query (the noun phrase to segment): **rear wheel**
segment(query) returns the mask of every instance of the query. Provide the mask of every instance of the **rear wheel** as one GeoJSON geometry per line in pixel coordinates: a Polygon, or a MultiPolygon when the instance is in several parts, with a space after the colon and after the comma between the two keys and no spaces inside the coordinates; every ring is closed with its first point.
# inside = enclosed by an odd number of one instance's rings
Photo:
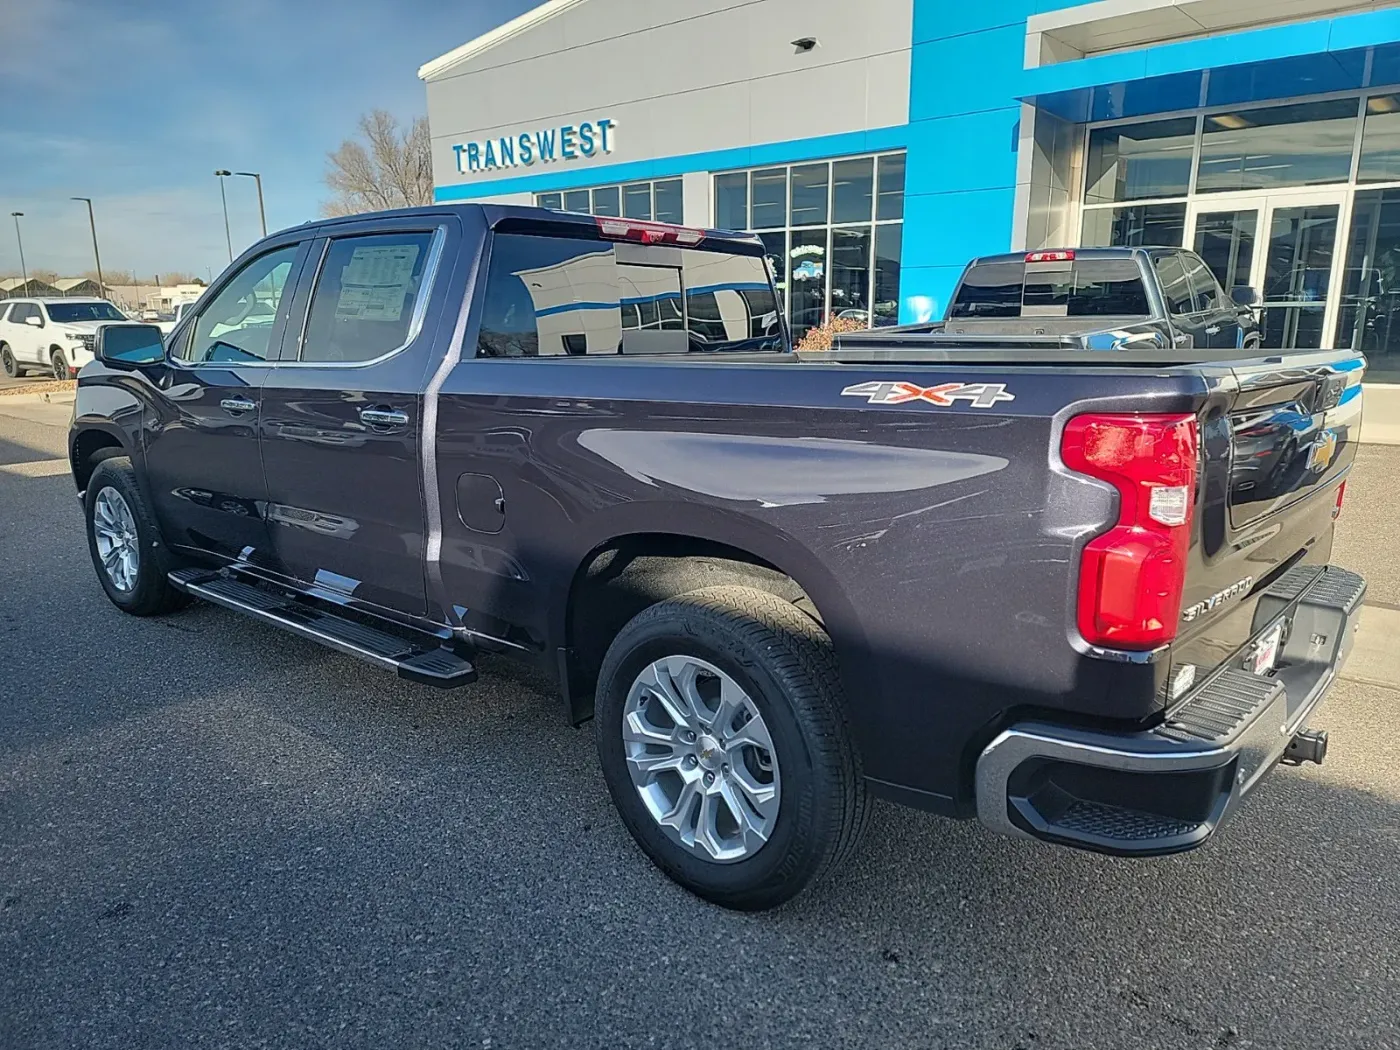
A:
{"type": "Polygon", "coordinates": [[[51,357],[51,366],[53,377],[60,380],[66,380],[70,378],[69,366],[61,350],[54,350],[51,357]]]}
{"type": "Polygon", "coordinates": [[[780,905],[841,863],[853,848],[863,827],[866,803],[859,763],[845,720],[836,665],[829,638],[813,619],[777,596],[748,587],[724,586],[694,591],[649,607],[622,628],[603,661],[596,703],[596,733],[604,776],[625,825],[646,854],[672,879],[702,897],[728,907],[755,910],[780,905]]]}
{"type": "Polygon", "coordinates": [[[10,378],[17,378],[23,373],[7,344],[0,344],[0,364],[6,376],[10,378]]]}
{"type": "Polygon", "coordinates": [[[101,585],[112,603],[129,614],[144,616],[168,612],[188,604],[190,598],[170,585],[166,576],[174,566],[140,490],[129,458],[116,457],[103,460],[92,474],[84,498],[90,554],[101,585]]]}

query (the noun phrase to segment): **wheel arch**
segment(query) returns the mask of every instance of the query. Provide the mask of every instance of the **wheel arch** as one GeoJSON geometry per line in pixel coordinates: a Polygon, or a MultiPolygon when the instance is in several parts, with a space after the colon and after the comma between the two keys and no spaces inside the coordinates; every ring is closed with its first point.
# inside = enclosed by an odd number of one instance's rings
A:
{"type": "Polygon", "coordinates": [[[557,651],[559,679],[574,724],[590,718],[597,672],[609,643],[625,622],[654,603],[703,587],[732,584],[754,587],[793,603],[822,624],[831,637],[845,677],[864,646],[859,626],[844,589],[816,556],[790,536],[750,518],[692,504],[684,508],[684,525],[677,525],[678,509],[670,506],[664,514],[642,513],[598,532],[576,564],[562,601],[558,602],[551,634],[562,642],[557,651]]]}
{"type": "Polygon", "coordinates": [[[110,429],[96,425],[87,425],[72,431],[69,441],[69,459],[73,477],[79,494],[85,492],[94,471],[103,460],[119,456],[132,457],[132,452],[126,442],[125,435],[115,428],[110,429]]]}

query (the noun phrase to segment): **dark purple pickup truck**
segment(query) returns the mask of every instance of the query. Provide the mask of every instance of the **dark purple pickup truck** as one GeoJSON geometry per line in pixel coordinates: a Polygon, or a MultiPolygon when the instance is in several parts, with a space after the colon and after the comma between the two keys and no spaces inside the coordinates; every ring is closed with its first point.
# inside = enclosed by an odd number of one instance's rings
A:
{"type": "Polygon", "coordinates": [[[137,616],[173,611],[194,595],[435,686],[470,684],[478,652],[516,653],[554,674],[572,722],[594,718],[602,771],[624,822],[643,850],[681,885],[729,907],[762,908],[787,900],[854,850],[871,795],[982,823],[999,832],[1130,857],[1171,853],[1201,845],[1277,762],[1322,761],[1327,737],[1306,727],[1348,652],[1365,582],[1329,562],[1334,526],[1358,440],[1364,359],[1348,351],[938,349],[936,339],[904,331],[844,337],[829,354],[795,354],[757,237],[510,207],[461,205],[328,220],[279,233],[245,252],[164,340],[153,325],[109,324],[80,379],[69,447],[99,581],[114,604],[137,616]]]}

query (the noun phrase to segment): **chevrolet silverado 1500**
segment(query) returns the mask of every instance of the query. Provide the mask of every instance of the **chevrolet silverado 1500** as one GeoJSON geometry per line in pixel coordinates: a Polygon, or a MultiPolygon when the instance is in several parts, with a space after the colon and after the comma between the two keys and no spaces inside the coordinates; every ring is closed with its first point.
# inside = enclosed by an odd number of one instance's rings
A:
{"type": "Polygon", "coordinates": [[[602,772],[625,825],[653,862],[690,890],[731,907],[764,908],[788,899],[854,849],[871,794],[982,823],[1002,833],[1132,857],[1199,846],[1278,762],[1322,759],[1327,739],[1307,725],[1347,653],[1365,583],[1330,562],[1333,529],[1356,448],[1364,359],[1349,351],[943,349],[918,332],[845,336],[826,354],[794,354],[757,237],[503,206],[459,205],[326,220],[272,235],[239,258],[167,337],[150,324],[107,324],[79,381],[69,446],[98,581],[116,607],[138,616],[170,612],[196,596],[434,686],[470,684],[480,651],[513,653],[550,671],[573,723],[594,719],[602,772]]]}

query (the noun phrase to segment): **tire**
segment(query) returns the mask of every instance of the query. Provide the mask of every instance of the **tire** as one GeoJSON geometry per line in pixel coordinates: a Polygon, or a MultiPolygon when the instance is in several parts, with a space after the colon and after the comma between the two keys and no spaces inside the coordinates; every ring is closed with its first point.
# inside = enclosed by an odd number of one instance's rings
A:
{"type": "MultiPolygon", "coordinates": [[[[845,717],[837,666],[829,637],[813,619],[782,598],[750,587],[729,585],[697,590],[653,605],[632,618],[617,635],[603,661],[596,698],[595,728],[602,772],[624,824],[645,853],[669,878],[704,899],[738,910],[761,910],[781,905],[842,864],[852,852],[864,828],[868,804],[860,764],[845,717]],[[720,861],[711,845],[701,843],[698,827],[705,817],[704,797],[680,824],[695,821],[694,844],[687,845],[675,828],[664,828],[653,808],[680,810],[681,779],[698,769],[713,769],[717,752],[727,764],[708,776],[735,798],[734,780],[762,775],[762,757],[767,754],[776,806],[766,837],[749,851],[744,834],[743,855],[720,861]],[[716,696],[725,676],[742,691],[773,749],[713,747],[724,737],[719,729],[705,729],[698,744],[679,744],[686,734],[658,693],[641,684],[639,676],[657,674],[656,667],[705,666],[722,677],[709,688],[716,696]],[[674,786],[661,794],[634,781],[632,770],[655,755],[653,748],[700,748],[707,764],[697,767],[693,749],[679,760],[687,765],[656,774],[674,786]],[[640,744],[634,717],[646,716],[648,732],[657,732],[651,711],[659,704],[662,719],[674,726],[670,744],[640,744]],[[624,718],[632,740],[624,740],[624,718]]],[[[699,696],[711,675],[701,670],[692,694],[699,696]]],[[[741,720],[734,738],[752,735],[741,720]]],[[[731,826],[738,811],[725,801],[731,826]]]]}
{"type": "Polygon", "coordinates": [[[4,374],[10,379],[19,378],[23,373],[7,344],[0,344],[0,367],[3,367],[4,374]]]}
{"type": "Polygon", "coordinates": [[[168,584],[167,573],[175,567],[139,487],[130,460],[124,456],[104,459],[94,470],[84,495],[85,516],[90,554],[100,583],[111,602],[124,612],[138,616],[158,615],[184,607],[191,598],[168,584]],[[99,503],[105,496],[107,509],[124,506],[130,517],[128,532],[131,538],[126,547],[135,549],[135,569],[128,586],[122,587],[104,564],[98,536],[101,527],[95,524],[99,503]]]}
{"type": "Polygon", "coordinates": [[[68,380],[71,376],[68,364],[61,350],[56,349],[52,352],[51,359],[51,369],[53,378],[57,380],[68,380]]]}

